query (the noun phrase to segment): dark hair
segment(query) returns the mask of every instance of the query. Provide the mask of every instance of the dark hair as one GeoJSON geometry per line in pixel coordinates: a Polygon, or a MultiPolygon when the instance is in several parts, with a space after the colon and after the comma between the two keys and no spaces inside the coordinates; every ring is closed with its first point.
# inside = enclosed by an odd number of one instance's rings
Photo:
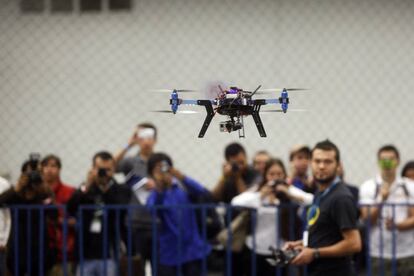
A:
{"type": "Polygon", "coordinates": [[[407,177],[406,176],[407,173],[409,169],[410,170],[414,169],[414,160],[410,160],[412,161],[409,161],[405,164],[401,173],[402,178],[403,177],[407,177]]]}
{"type": "Polygon", "coordinates": [[[145,123],[141,123],[136,126],[139,128],[150,128],[154,130],[154,137],[155,141],[157,138],[157,129],[154,124],[147,122],[143,122],[145,123]]]}
{"type": "Polygon", "coordinates": [[[383,146],[378,150],[377,155],[378,160],[379,158],[381,153],[385,151],[390,151],[394,152],[398,160],[400,159],[399,151],[398,150],[395,146],[391,144],[388,144],[383,146]]]}
{"type": "Polygon", "coordinates": [[[266,155],[270,157],[271,156],[269,152],[265,150],[259,150],[261,151],[257,151],[254,156],[255,157],[259,155],[266,155]]]}
{"type": "Polygon", "coordinates": [[[239,153],[243,153],[246,154],[246,152],[244,148],[241,144],[237,143],[232,143],[226,146],[224,154],[225,154],[225,159],[228,160],[230,159],[228,158],[238,155],[239,153]]]}
{"type": "Polygon", "coordinates": [[[289,161],[293,161],[294,157],[301,153],[304,153],[306,155],[307,159],[310,159],[311,157],[311,151],[309,147],[305,146],[301,147],[301,148],[296,150],[296,151],[291,152],[289,156],[289,161]]]}
{"type": "Polygon", "coordinates": [[[60,158],[57,156],[53,154],[50,154],[46,156],[42,159],[41,164],[42,167],[47,165],[50,161],[55,161],[55,162],[60,170],[62,168],[62,164],[60,158]]]}
{"type": "Polygon", "coordinates": [[[259,191],[263,185],[267,183],[266,176],[266,175],[270,169],[272,167],[275,165],[279,166],[282,170],[286,178],[287,174],[287,172],[284,164],[282,160],[278,158],[273,158],[267,161],[265,166],[264,171],[262,178],[262,182],[260,184],[258,188],[259,191]]]}
{"type": "Polygon", "coordinates": [[[95,164],[97,159],[99,158],[105,161],[112,160],[114,160],[112,154],[106,151],[99,151],[101,152],[97,152],[93,157],[92,162],[94,166],[95,164]]]}
{"type": "Polygon", "coordinates": [[[152,154],[148,160],[147,165],[147,174],[152,177],[152,173],[157,164],[163,161],[166,161],[171,168],[173,165],[172,159],[167,154],[160,152],[158,153],[156,153],[152,154]]]}
{"type": "Polygon", "coordinates": [[[338,163],[340,163],[340,152],[337,146],[332,142],[328,139],[325,140],[320,142],[319,142],[315,145],[311,152],[311,157],[313,157],[313,154],[316,149],[319,149],[325,151],[334,151],[335,153],[335,158],[338,163]]]}

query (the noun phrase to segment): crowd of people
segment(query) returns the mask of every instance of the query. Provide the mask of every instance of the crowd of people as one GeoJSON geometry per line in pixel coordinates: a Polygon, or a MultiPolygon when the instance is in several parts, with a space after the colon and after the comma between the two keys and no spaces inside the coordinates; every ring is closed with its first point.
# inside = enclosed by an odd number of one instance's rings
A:
{"type": "Polygon", "coordinates": [[[76,189],[61,180],[62,161],[58,156],[51,154],[39,159],[34,157],[23,163],[20,176],[15,186],[0,177],[0,275],[128,275],[128,271],[135,275],[145,275],[146,263],[150,262],[156,275],[201,275],[207,264],[223,274],[231,271],[231,275],[250,275],[253,270],[258,275],[274,275],[279,270],[280,275],[302,275],[304,266],[310,275],[356,275],[355,263],[377,276],[381,270],[386,275],[414,275],[414,193],[414,161],[407,162],[399,177],[400,153],[394,145],[381,146],[377,153],[378,177],[366,181],[359,187],[346,183],[338,147],[329,140],[318,142],[312,149],[306,145],[295,146],[290,150],[288,170],[282,160],[264,150],[256,152],[250,164],[245,148],[240,143],[231,143],[225,147],[222,174],[211,190],[187,173],[176,168],[171,157],[167,153],[156,152],[157,130],[152,123],[142,123],[137,126],[124,148],[113,154],[106,151],[97,152],[92,158],[91,167],[84,182],[76,189]],[[287,255],[294,252],[288,266],[275,265],[275,252],[287,255]],[[126,183],[117,183],[115,174],[123,174],[126,183]],[[138,153],[132,156],[127,153],[134,147],[139,147],[138,153]],[[207,261],[217,256],[212,264],[207,261]],[[202,203],[203,208],[195,208],[202,203]],[[216,206],[226,206],[223,210],[216,206]]]}

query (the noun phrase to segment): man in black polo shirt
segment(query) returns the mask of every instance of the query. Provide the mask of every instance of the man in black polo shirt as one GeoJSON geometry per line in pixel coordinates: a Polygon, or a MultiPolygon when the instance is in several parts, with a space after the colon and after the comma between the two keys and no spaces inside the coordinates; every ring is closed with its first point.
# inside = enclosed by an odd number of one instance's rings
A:
{"type": "Polygon", "coordinates": [[[307,214],[307,226],[303,236],[303,240],[292,242],[288,242],[283,249],[295,249],[300,251],[297,257],[292,260],[291,264],[296,265],[308,265],[308,271],[310,276],[325,275],[346,276],[354,274],[351,262],[351,255],[361,250],[361,239],[357,227],[357,208],[350,192],[337,175],[337,170],[340,163],[340,154],[337,146],[328,140],[316,144],[312,152],[311,159],[311,163],[314,179],[318,186],[318,190],[315,195],[314,201],[307,214]]]}

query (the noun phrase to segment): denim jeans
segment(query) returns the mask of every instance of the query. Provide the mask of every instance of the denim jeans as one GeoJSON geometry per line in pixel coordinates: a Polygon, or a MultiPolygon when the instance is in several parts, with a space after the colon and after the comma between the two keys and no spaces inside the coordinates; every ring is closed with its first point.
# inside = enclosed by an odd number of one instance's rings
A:
{"type": "Polygon", "coordinates": [[[84,260],[83,262],[83,266],[82,268],[79,262],[76,275],[79,276],[83,275],[84,276],[113,276],[117,275],[115,262],[112,260],[106,260],[106,274],[104,274],[104,260],[98,259],[94,260],[84,260]]]}

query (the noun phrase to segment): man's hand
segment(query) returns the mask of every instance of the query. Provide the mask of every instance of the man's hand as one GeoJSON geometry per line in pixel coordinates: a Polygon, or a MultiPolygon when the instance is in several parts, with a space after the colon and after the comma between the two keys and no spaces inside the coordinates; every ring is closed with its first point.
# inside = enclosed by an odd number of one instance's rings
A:
{"type": "Polygon", "coordinates": [[[156,183],[155,182],[152,178],[148,178],[147,182],[145,183],[144,188],[149,191],[154,189],[156,187],[156,183]]]}
{"type": "Polygon", "coordinates": [[[289,241],[285,243],[282,249],[283,250],[289,250],[301,248],[303,247],[303,242],[302,240],[299,240],[295,241],[289,241]]]}
{"type": "Polygon", "coordinates": [[[384,182],[383,185],[381,185],[379,193],[382,199],[382,201],[386,201],[390,193],[390,185],[388,183],[384,182]]]}
{"type": "Polygon", "coordinates": [[[172,175],[176,178],[181,181],[183,181],[185,176],[180,171],[173,167],[171,167],[170,170],[171,175],[172,175]]]}
{"type": "Polygon", "coordinates": [[[385,222],[386,229],[390,231],[394,229],[396,225],[394,224],[396,223],[394,223],[392,218],[387,218],[386,217],[385,222]]]}
{"type": "Polygon", "coordinates": [[[135,145],[138,145],[138,128],[135,128],[134,132],[133,133],[129,139],[128,142],[128,147],[131,147],[135,145]]]}
{"type": "Polygon", "coordinates": [[[20,177],[15,187],[15,191],[17,192],[20,192],[27,186],[29,179],[27,175],[23,173],[20,177]]]}
{"type": "Polygon", "coordinates": [[[232,169],[232,165],[230,163],[226,162],[223,165],[223,175],[224,177],[228,177],[232,175],[233,173],[232,169]]]}
{"type": "Polygon", "coordinates": [[[301,248],[296,248],[298,249],[302,250],[301,251],[298,256],[295,257],[291,262],[292,265],[305,265],[311,263],[314,259],[314,253],[313,249],[307,247],[303,247],[301,248]]]}
{"type": "Polygon", "coordinates": [[[386,218],[385,221],[385,225],[387,230],[391,231],[394,230],[399,230],[397,231],[403,230],[401,226],[401,224],[397,223],[394,222],[392,218],[386,218]]]}
{"type": "Polygon", "coordinates": [[[87,192],[89,191],[92,186],[95,182],[97,174],[96,169],[92,168],[88,171],[88,173],[86,179],[85,184],[81,190],[86,193],[87,192]]]}

